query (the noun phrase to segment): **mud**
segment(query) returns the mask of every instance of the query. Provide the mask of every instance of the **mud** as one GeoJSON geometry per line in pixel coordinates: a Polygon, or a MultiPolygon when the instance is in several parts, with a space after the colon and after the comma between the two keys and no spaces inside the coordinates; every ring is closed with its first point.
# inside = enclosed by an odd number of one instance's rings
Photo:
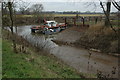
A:
{"type": "MultiPolygon", "coordinates": [[[[73,47],[65,45],[58,45],[52,41],[54,38],[55,40],[58,35],[61,35],[61,33],[57,34],[50,35],[36,34],[32,34],[30,28],[33,25],[28,25],[30,26],[24,26],[18,27],[17,32],[18,30],[17,34],[22,36],[31,43],[31,44],[36,45],[41,48],[43,48],[43,49],[51,54],[55,55],[55,56],[63,61],[70,66],[74,68],[79,72],[81,72],[87,76],[88,77],[96,77],[92,75],[97,74],[97,71],[101,71],[104,75],[109,75],[107,74],[111,75],[108,77],[117,78],[118,78],[118,58],[113,56],[104,54],[102,53],[94,52],[86,50],[87,49],[73,47]],[[113,69],[114,71],[113,67],[115,67],[116,68],[115,73],[116,74],[112,74],[113,69]]],[[[75,35],[71,33],[73,32],[71,32],[70,36],[74,36],[74,38],[69,38],[66,40],[64,41],[72,42],[70,41],[74,42],[77,37],[78,36],[83,34],[79,34],[75,35]]],[[[75,34],[77,33],[75,32],[74,32],[75,34]]],[[[63,36],[65,36],[64,34],[63,36]]]]}

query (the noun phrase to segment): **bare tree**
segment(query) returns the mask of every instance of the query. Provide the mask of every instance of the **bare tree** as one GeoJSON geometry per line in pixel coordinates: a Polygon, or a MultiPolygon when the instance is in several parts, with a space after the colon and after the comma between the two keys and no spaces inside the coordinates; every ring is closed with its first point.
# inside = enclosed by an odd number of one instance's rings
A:
{"type": "Polygon", "coordinates": [[[28,12],[30,5],[30,3],[22,1],[19,1],[21,2],[17,4],[20,5],[18,7],[21,14],[26,14],[26,12],[28,12]]]}
{"type": "Polygon", "coordinates": [[[2,13],[4,14],[8,14],[7,2],[6,4],[6,2],[2,2],[2,13]]]}
{"type": "Polygon", "coordinates": [[[9,23],[11,23],[10,27],[12,35],[13,48],[15,52],[17,52],[15,39],[13,29],[13,22],[14,24],[13,17],[13,2],[10,1],[8,2],[7,3],[9,11],[10,20],[11,22],[9,23]]]}
{"type": "Polygon", "coordinates": [[[111,0],[108,0],[106,4],[106,12],[104,13],[106,13],[105,26],[109,26],[110,24],[109,20],[108,20],[110,16],[111,6],[111,0]],[[107,20],[107,18],[108,18],[108,19],[107,20]]]}
{"type": "Polygon", "coordinates": [[[112,2],[112,3],[116,9],[118,9],[119,12],[120,10],[120,1],[118,2],[117,2],[114,0],[112,2]]]}
{"type": "Polygon", "coordinates": [[[31,9],[34,14],[40,14],[38,13],[42,12],[43,8],[43,5],[41,4],[36,4],[32,5],[31,9]]]}
{"type": "Polygon", "coordinates": [[[109,0],[108,1],[106,5],[108,6],[106,7],[110,9],[106,9],[106,12],[105,9],[101,1],[100,0],[100,4],[106,17],[105,22],[105,26],[110,26],[112,29],[116,34],[117,36],[117,31],[115,30],[110,22],[109,16],[110,18],[110,13],[111,1],[109,3],[109,0]],[[108,22],[108,23],[107,24],[107,22],[108,22]]]}
{"type": "Polygon", "coordinates": [[[39,23],[41,18],[43,18],[43,13],[41,16],[41,13],[43,9],[43,5],[41,4],[33,4],[31,7],[31,11],[33,14],[35,19],[34,22],[37,23],[35,22],[39,23]]]}

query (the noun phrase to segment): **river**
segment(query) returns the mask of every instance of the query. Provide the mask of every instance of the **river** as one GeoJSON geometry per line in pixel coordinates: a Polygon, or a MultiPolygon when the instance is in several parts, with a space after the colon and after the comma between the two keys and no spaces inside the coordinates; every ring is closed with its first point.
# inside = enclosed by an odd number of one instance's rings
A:
{"type": "Polygon", "coordinates": [[[108,75],[109,73],[109,76],[113,78],[117,78],[118,76],[118,58],[113,56],[101,53],[89,51],[85,49],[81,48],[79,48],[63,45],[60,46],[50,40],[54,39],[57,35],[58,34],[49,35],[39,34],[35,34],[31,33],[30,27],[33,25],[28,25],[26,26],[19,26],[17,29],[17,34],[24,37],[27,40],[32,44],[38,46],[39,48],[43,48],[43,49],[51,54],[55,55],[55,56],[63,61],[70,66],[74,68],[79,72],[82,72],[83,74],[87,74],[88,77],[92,77],[92,75],[97,73],[97,71],[101,71],[104,75],[108,75]],[[115,74],[111,72],[113,72],[114,70],[115,74]]]}

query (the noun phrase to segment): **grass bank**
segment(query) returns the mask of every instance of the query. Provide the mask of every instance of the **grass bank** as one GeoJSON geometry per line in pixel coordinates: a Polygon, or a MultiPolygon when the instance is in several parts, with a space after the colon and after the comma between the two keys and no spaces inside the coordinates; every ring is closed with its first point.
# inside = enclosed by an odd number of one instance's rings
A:
{"type": "Polygon", "coordinates": [[[76,43],[75,44],[79,46],[84,46],[84,47],[89,49],[92,48],[100,50],[102,52],[116,54],[114,53],[119,53],[118,50],[119,52],[118,47],[118,28],[117,27],[113,27],[116,29],[116,35],[115,32],[109,27],[107,27],[102,24],[97,24],[92,26],[91,26],[85,31],[83,35],[81,35],[80,39],[76,41],[76,43]]]}
{"type": "Polygon", "coordinates": [[[82,47],[86,49],[88,49],[94,51],[105,53],[106,53],[117,56],[120,55],[119,53],[118,42],[118,36],[119,38],[118,33],[119,27],[114,27],[114,28],[116,31],[116,33],[109,27],[104,26],[103,23],[97,23],[99,24],[92,25],[88,28],[78,27],[73,27],[69,28],[66,30],[58,34],[57,36],[53,41],[58,44],[61,45],[61,44],[63,45],[67,45],[77,47],[82,47]]]}
{"type": "MultiPolygon", "coordinates": [[[[28,47],[26,48],[28,52],[27,53],[21,52],[16,53],[14,52],[12,47],[13,47],[12,43],[9,39],[3,38],[2,45],[3,43],[2,48],[2,64],[3,62],[2,67],[2,78],[80,78],[81,75],[78,73],[72,68],[66,65],[61,61],[56,59],[55,57],[51,55],[52,56],[48,55],[40,55],[44,53],[45,52],[40,51],[38,55],[37,51],[34,51],[32,47],[28,47]]],[[[16,45],[19,46],[19,44],[16,45]]]]}

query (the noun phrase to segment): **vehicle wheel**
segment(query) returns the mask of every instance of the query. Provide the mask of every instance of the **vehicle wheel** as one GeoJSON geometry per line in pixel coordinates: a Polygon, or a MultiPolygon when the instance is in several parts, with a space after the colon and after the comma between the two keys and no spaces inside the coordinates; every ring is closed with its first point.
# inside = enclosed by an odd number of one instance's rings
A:
{"type": "Polygon", "coordinates": [[[35,33],[35,30],[33,29],[30,30],[32,31],[30,32],[35,33]]]}

